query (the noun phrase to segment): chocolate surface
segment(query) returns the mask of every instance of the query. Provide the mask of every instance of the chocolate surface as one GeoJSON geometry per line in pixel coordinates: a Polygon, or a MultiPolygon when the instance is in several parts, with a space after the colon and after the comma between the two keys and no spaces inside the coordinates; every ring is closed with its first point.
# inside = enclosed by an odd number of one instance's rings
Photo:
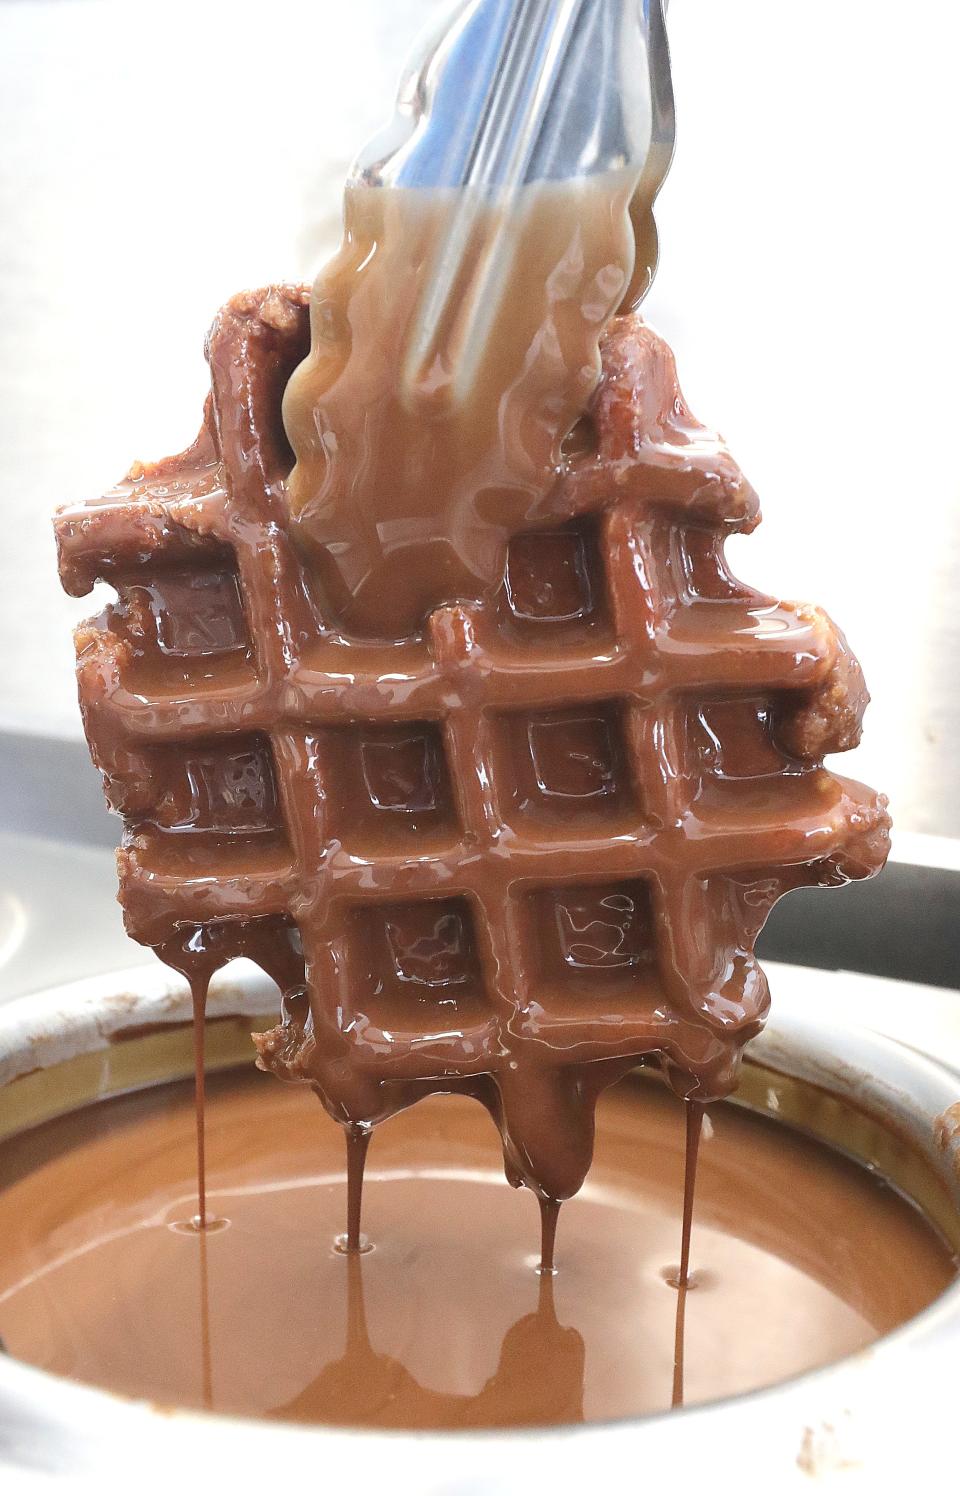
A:
{"type": "MultiPolygon", "coordinates": [[[[323,589],[325,616],[353,637],[397,640],[418,635],[432,610],[458,599],[489,597],[502,584],[509,541],[540,521],[562,459],[562,445],[594,394],[599,372],[598,336],[625,296],[636,249],[628,211],[634,184],[630,171],[527,187],[517,197],[483,203],[462,192],[348,186],[342,250],[319,274],[311,296],[311,350],[288,384],[283,403],[285,425],[296,459],[286,490],[291,535],[315,571],[323,589]],[[457,284],[427,346],[420,347],[418,329],[451,254],[456,252],[457,284]]],[[[564,599],[563,561],[557,564],[553,598],[534,590],[526,600],[535,618],[577,617],[584,600],[572,576],[564,599]]]]}
{"type": "MultiPolygon", "coordinates": [[[[683,1187],[683,1109],[660,1085],[627,1080],[600,1099],[595,1163],[583,1192],[565,1208],[555,1280],[533,1273],[533,1202],[508,1190],[500,1171],[495,1137],[479,1107],[455,1098],[433,1099],[378,1128],[369,1163],[365,1222],[375,1250],[350,1256],[332,1249],[342,1221],[343,1159],[335,1129],[320,1126],[312,1097],[250,1073],[210,1078],[210,1212],[230,1225],[198,1235],[182,1228],[194,1209],[192,1104],[186,1084],[98,1105],[5,1144],[0,1162],[0,1331],[12,1356],[137,1398],[310,1423],[446,1428],[568,1424],[663,1410],[674,1400],[677,1242],[683,1187]]],[[[747,1391],[852,1352],[916,1313],[948,1286],[955,1269],[948,1253],[918,1213],[873,1175],[784,1128],[719,1105],[703,1138],[684,1347],[684,1403],[747,1391]]]]}
{"type": "MultiPolygon", "coordinates": [[[[508,1178],[555,1202],[576,1193],[590,1164],[596,1096],[642,1057],[655,1057],[679,1094],[704,1102],[732,1090],[743,1046],[762,1026],[769,993],[752,948],[772,904],[791,888],[871,876],[885,860],[888,822],[884,798],[823,768],[823,756],[855,744],[867,698],[859,668],[833,624],[816,608],[780,603],[731,576],[723,540],[758,523],[757,498],[724,445],[688,412],[668,347],[633,314],[614,318],[601,339],[602,377],[588,408],[532,491],[528,509],[490,498],[496,582],[480,567],[475,595],[466,597],[420,541],[402,549],[403,607],[396,637],[368,636],[376,594],[361,637],[344,624],[370,597],[336,583],[295,529],[319,483],[302,452],[293,496],[287,486],[295,458],[280,415],[285,388],[300,365],[286,408],[294,441],[305,440],[291,401],[310,407],[308,291],[278,286],[237,297],[220,313],[207,342],[213,387],[199,439],[184,455],[135,470],[102,500],[63,511],[56,522],[64,586],[82,594],[99,578],[115,586],[118,601],[78,633],[80,696],[92,752],[125,827],[119,874],[128,930],[192,979],[199,1015],[210,972],[239,954],[252,956],[282,987],[283,1023],[256,1039],[261,1067],[313,1086],[332,1116],[357,1134],[431,1092],[461,1092],[483,1101],[501,1130],[508,1178]],[[429,609],[411,634],[410,598],[429,609]]],[[[352,347],[379,392],[397,371],[370,342],[352,347]]],[[[344,403],[336,439],[355,440],[361,402],[344,403]]],[[[323,276],[314,309],[313,366],[325,336],[323,276]]],[[[442,494],[427,514],[446,524],[442,494]]],[[[571,421],[561,401],[554,437],[571,421]]]]}

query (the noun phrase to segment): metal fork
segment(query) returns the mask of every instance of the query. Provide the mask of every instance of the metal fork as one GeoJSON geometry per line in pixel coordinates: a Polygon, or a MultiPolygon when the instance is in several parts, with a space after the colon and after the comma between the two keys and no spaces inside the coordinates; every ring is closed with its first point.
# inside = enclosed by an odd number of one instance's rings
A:
{"type": "MultiPolygon", "coordinates": [[[[458,202],[409,338],[402,378],[408,394],[415,389],[449,311],[465,249],[474,239],[479,218],[491,202],[508,210],[523,188],[538,181],[560,183],[603,173],[636,173],[632,212],[638,254],[626,304],[635,305],[647,291],[656,268],[657,242],[651,209],[674,154],[674,104],[662,0],[459,0],[439,24],[419,40],[403,74],[394,120],[361,153],[349,178],[354,184],[380,188],[458,189],[458,202]]],[[[470,291],[461,346],[475,365],[498,308],[498,279],[509,271],[494,239],[470,291]]],[[[492,219],[494,235],[506,233],[508,211],[492,219]]],[[[473,368],[462,368],[457,379],[466,385],[473,368]]]]}

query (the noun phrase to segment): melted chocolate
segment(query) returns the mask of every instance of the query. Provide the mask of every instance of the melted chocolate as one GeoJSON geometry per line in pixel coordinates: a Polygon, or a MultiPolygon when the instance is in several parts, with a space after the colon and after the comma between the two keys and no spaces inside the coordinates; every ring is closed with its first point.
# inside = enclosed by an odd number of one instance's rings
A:
{"type": "Polygon", "coordinates": [[[229,1225],[200,1234],[183,1229],[192,1211],[194,1150],[191,1097],[186,1085],[100,1103],[5,1144],[0,1159],[0,1330],[13,1357],[137,1398],[287,1420],[389,1428],[470,1428],[574,1423],[661,1411],[682,1395],[689,1404],[750,1390],[858,1350],[922,1309],[950,1283],[955,1264],[921,1216],[876,1177],[784,1128],[718,1105],[702,1141],[690,1290],[677,1294],[676,1246],[684,1186],[681,1106],[660,1084],[627,1080],[601,1098],[597,1111],[596,1162],[583,1192],[565,1208],[557,1276],[533,1274],[530,1203],[508,1189],[501,1174],[495,1137],[479,1107],[455,1098],[432,1099],[379,1128],[369,1158],[366,1209],[374,1250],[347,1255],[334,1249],[346,1179],[336,1130],[320,1127],[311,1097],[248,1072],[209,1080],[208,1104],[216,1141],[208,1166],[209,1212],[229,1225]]]}
{"type": "Polygon", "coordinates": [[[871,876],[887,855],[885,799],[824,769],[823,756],[855,744],[868,695],[846,642],[820,610],[778,602],[734,578],[723,557],[724,538],[758,523],[757,498],[724,445],[688,412],[669,349],[633,314],[608,319],[624,287],[623,215],[533,211],[521,223],[526,272],[507,287],[490,355],[467,396],[453,391],[455,328],[426,388],[399,390],[397,357],[429,256],[408,254],[415,229],[430,242],[439,218],[368,194],[349,201],[346,248],[309,299],[305,289],[278,287],[237,297],[220,313],[207,343],[213,387],[199,440],[183,455],[134,472],[101,501],[61,512],[57,526],[64,586],[82,594],[100,577],[115,586],[118,601],[78,633],[80,697],[91,748],[125,828],[119,875],[128,931],[189,976],[199,1014],[210,971],[242,953],[276,977],[284,998],[281,1025],[256,1039],[260,1067],[311,1086],[353,1142],[349,1241],[359,1241],[360,1143],[372,1126],[434,1091],[480,1099],[501,1129],[507,1176],[545,1201],[543,1259],[549,1265],[556,1203],[577,1192],[589,1168],[597,1096],[642,1058],[659,1063],[677,1092],[698,1105],[733,1089],[743,1047],[763,1024],[769,993],[753,945],[773,902],[792,888],[871,876]]]}
{"type": "Polygon", "coordinates": [[[685,1151],[680,1263],[674,1282],[678,1294],[674,1346],[674,1369],[671,1402],[672,1407],[682,1406],[684,1398],[684,1363],[687,1296],[691,1286],[690,1259],[694,1208],[700,1144],[703,1130],[704,1109],[701,1103],[688,1100],[685,1106],[685,1151]]]}
{"type": "Polygon", "coordinates": [[[432,611],[451,602],[492,596],[502,582],[509,541],[537,523],[561,462],[561,444],[589,403],[599,376],[598,334],[624,298],[636,249],[628,209],[635,184],[628,172],[528,187],[505,207],[494,200],[472,214],[472,230],[460,257],[459,282],[429,351],[413,351],[414,329],[451,240],[457,238],[463,193],[352,186],[346,191],[344,246],[316,280],[311,300],[311,350],[286,387],[284,421],[296,462],[287,484],[291,536],[321,580],[327,617],[350,636],[380,641],[416,637],[432,611]],[[476,299],[485,303],[484,333],[465,346],[463,321],[476,299]],[[491,244],[496,246],[498,274],[490,283],[491,244]]]}

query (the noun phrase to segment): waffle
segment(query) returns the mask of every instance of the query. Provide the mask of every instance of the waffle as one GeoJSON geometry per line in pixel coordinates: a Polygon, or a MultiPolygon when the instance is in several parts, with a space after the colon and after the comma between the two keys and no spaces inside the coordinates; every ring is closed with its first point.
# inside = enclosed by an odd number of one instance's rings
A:
{"type": "Polygon", "coordinates": [[[251,954],[285,991],[282,1025],[257,1039],[260,1064],[284,1078],[310,1082],[339,1121],[372,1123],[429,1091],[468,1090],[486,1103],[504,1128],[508,1173],[559,1199],[576,1190],[589,1163],[592,1105],[600,1088],[642,1057],[659,1062],[680,1094],[706,1100],[733,1089],[744,1044],[761,1029],[769,997],[753,944],[775,900],[793,887],[868,877],[883,865],[889,822],[883,797],[823,769],[822,756],[855,745],[868,695],[843,637],[819,609],[779,603],[733,578],[722,554],[727,534],[751,531],[760,518],[756,496],[720,440],[688,413],[668,347],[635,316],[616,319],[604,339],[602,385],[578,429],[535,533],[513,536],[496,597],[437,608],[416,640],[361,644],[338,635],[288,534],[283,484],[293,460],[279,415],[284,384],[310,347],[306,288],[275,287],[235,298],[220,314],[207,341],[213,388],[198,441],[182,455],[132,472],[101,500],[62,510],[56,523],[64,588],[77,595],[106,580],[117,600],[77,634],[79,688],[86,732],[111,805],[125,821],[119,880],[128,933],[191,973],[251,954]]]}

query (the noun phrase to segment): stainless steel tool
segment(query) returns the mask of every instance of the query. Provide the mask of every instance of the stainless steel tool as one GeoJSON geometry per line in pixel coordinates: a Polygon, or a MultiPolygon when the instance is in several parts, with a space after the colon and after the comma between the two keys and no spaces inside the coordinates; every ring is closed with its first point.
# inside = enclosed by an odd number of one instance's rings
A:
{"type": "Polygon", "coordinates": [[[511,210],[524,190],[539,182],[563,183],[609,173],[612,182],[634,179],[633,218],[638,256],[627,299],[638,302],[653,279],[657,250],[651,210],[672,158],[674,138],[673,96],[662,0],[461,0],[439,25],[421,38],[403,73],[394,119],[360,154],[350,179],[354,185],[392,189],[429,189],[456,192],[456,206],[408,342],[403,378],[411,398],[420,372],[428,363],[456,296],[463,327],[464,362],[454,384],[465,387],[482,352],[510,267],[506,246],[511,210]],[[461,268],[468,244],[474,243],[480,215],[491,202],[504,210],[491,219],[493,236],[465,293],[466,315],[460,297],[461,268]]]}

